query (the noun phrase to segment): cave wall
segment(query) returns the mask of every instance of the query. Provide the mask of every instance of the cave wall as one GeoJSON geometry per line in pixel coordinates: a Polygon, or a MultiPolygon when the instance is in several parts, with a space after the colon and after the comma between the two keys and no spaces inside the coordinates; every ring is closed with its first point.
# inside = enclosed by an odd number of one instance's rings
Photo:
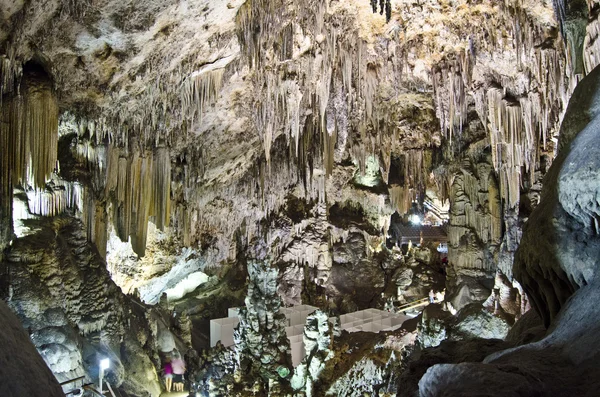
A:
{"type": "Polygon", "coordinates": [[[12,312],[4,302],[0,302],[0,316],[3,326],[3,331],[0,335],[0,347],[3,353],[1,361],[0,380],[0,392],[7,397],[15,397],[27,395],[45,395],[53,397],[59,397],[64,396],[62,389],[55,377],[37,351],[16,315],[12,312]]]}
{"type": "Polygon", "coordinates": [[[160,393],[156,369],[160,364],[158,358],[157,323],[160,317],[138,302],[123,295],[118,287],[111,281],[104,262],[95,248],[87,242],[82,222],[68,216],[51,218],[29,219],[26,224],[34,232],[16,240],[6,255],[11,281],[7,304],[19,317],[34,344],[58,380],[62,382],[82,376],[96,383],[98,375],[98,362],[103,358],[111,359],[111,367],[106,373],[106,379],[114,386],[126,392],[156,396],[160,393]]]}
{"type": "MultiPolygon", "coordinates": [[[[429,368],[419,383],[420,396],[434,396],[467,394],[488,395],[492,387],[496,395],[595,395],[598,387],[595,361],[598,357],[597,343],[598,329],[597,317],[598,282],[595,271],[599,244],[594,218],[597,211],[597,203],[589,198],[597,196],[598,178],[598,153],[592,142],[597,141],[600,128],[597,112],[597,91],[600,72],[596,67],[576,88],[566,113],[560,150],[545,178],[539,206],[533,211],[523,230],[523,238],[515,256],[514,273],[532,299],[532,304],[549,328],[547,334],[541,340],[489,355],[480,363],[471,363],[435,365],[429,368]]],[[[525,334],[530,325],[517,327],[525,334]]]]}

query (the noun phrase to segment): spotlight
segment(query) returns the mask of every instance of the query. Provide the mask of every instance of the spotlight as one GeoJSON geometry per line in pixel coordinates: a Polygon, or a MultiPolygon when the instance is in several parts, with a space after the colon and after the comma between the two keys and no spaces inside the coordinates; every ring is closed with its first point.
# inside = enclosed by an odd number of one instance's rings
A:
{"type": "Polygon", "coordinates": [[[410,222],[414,225],[421,225],[422,221],[421,217],[418,215],[415,214],[410,216],[410,222]]]}
{"type": "Polygon", "coordinates": [[[103,393],[103,383],[104,371],[110,367],[110,360],[107,358],[100,360],[99,367],[99,390],[102,395],[103,393]]]}

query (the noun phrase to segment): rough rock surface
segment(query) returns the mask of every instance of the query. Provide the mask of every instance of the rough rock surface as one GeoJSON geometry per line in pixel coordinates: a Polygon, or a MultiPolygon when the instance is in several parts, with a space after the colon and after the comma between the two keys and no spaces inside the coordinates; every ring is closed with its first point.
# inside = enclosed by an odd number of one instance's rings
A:
{"type": "Polygon", "coordinates": [[[290,381],[293,389],[304,392],[309,397],[313,395],[313,384],[318,381],[319,376],[325,367],[327,361],[333,358],[332,343],[334,334],[333,330],[334,326],[330,322],[328,316],[323,312],[319,310],[307,317],[303,338],[305,350],[305,357],[302,362],[294,369],[294,373],[290,381]]]}
{"type": "MultiPolygon", "coordinates": [[[[491,340],[474,339],[463,341],[443,341],[436,347],[424,349],[415,349],[410,356],[405,359],[406,363],[406,367],[398,377],[398,382],[397,389],[401,391],[401,395],[408,397],[419,396],[419,381],[428,369],[436,364],[447,363],[474,362],[480,362],[487,356],[492,353],[510,347],[510,344],[499,340],[491,340]]],[[[459,393],[455,395],[463,395],[459,393]]]]}
{"type": "Polygon", "coordinates": [[[99,359],[105,357],[111,358],[111,367],[106,374],[107,381],[123,391],[137,395],[158,396],[160,392],[156,370],[158,366],[156,324],[158,318],[138,302],[124,296],[115,284],[111,281],[104,262],[93,247],[87,242],[80,221],[67,216],[49,219],[32,219],[27,222],[37,232],[15,240],[7,255],[11,278],[11,294],[8,300],[9,306],[16,312],[31,335],[31,339],[59,381],[64,381],[83,376],[97,383],[99,359]]]}
{"type": "Polygon", "coordinates": [[[0,301],[0,317],[3,327],[0,337],[0,374],[0,395],[7,397],[33,396],[42,395],[50,397],[60,397],[65,396],[55,377],[37,351],[19,320],[10,310],[4,302],[0,301]]]}
{"type": "MultiPolygon", "coordinates": [[[[542,340],[490,355],[480,364],[439,365],[431,367],[418,384],[422,396],[437,396],[463,394],[491,395],[491,384],[502,395],[522,396],[541,395],[554,395],[559,396],[576,395],[589,396],[597,394],[600,379],[596,362],[598,358],[597,340],[600,330],[597,320],[600,289],[595,273],[599,242],[593,219],[598,204],[589,197],[595,197],[600,180],[598,176],[598,152],[592,142],[597,141],[600,128],[600,119],[596,116],[568,143],[564,143],[545,180],[540,205],[535,209],[523,231],[523,240],[517,252],[514,273],[532,298],[533,305],[545,322],[552,325],[542,340]]],[[[595,92],[582,88],[576,90],[566,118],[584,118],[585,113],[594,111],[594,106],[586,107],[595,96],[595,92]]],[[[582,81],[581,87],[596,86],[600,73],[596,70],[582,81]]]]}
{"type": "Polygon", "coordinates": [[[525,247],[518,251],[515,267],[515,275],[530,296],[533,304],[547,324],[554,318],[569,296],[580,287],[591,282],[595,275],[595,266],[590,265],[590,259],[600,253],[600,245],[595,241],[599,230],[597,217],[599,205],[596,199],[600,176],[598,172],[598,151],[593,142],[597,139],[600,123],[596,101],[597,92],[590,89],[598,84],[600,71],[595,69],[575,91],[562,127],[566,132],[561,141],[562,148],[551,169],[544,182],[541,201],[542,208],[534,212],[527,223],[522,241],[525,247]],[[576,126],[584,126],[583,121],[589,118],[589,123],[574,137],[572,129],[576,126]]]}
{"type": "Polygon", "coordinates": [[[506,319],[491,312],[478,303],[473,303],[466,306],[453,316],[448,311],[443,311],[440,304],[429,305],[424,309],[419,327],[418,339],[421,347],[426,348],[438,346],[444,340],[449,340],[453,341],[475,339],[504,339],[506,336],[511,326],[506,319]]]}

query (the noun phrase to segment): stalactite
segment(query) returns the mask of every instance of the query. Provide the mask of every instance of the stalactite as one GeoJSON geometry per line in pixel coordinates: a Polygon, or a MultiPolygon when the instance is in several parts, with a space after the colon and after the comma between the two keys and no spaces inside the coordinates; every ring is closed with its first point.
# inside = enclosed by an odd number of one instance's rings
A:
{"type": "MultiPolygon", "coordinates": [[[[14,56],[1,56],[0,61],[0,144],[2,148],[0,155],[0,221],[2,225],[0,232],[0,251],[10,239],[12,228],[12,190],[20,183],[25,189],[42,190],[57,165],[58,117],[58,105],[48,77],[41,68],[28,65],[23,75],[20,63],[14,61],[14,56]]],[[[43,204],[51,213],[56,207],[61,208],[60,197],[55,197],[57,202],[43,204]]]]}
{"type": "Polygon", "coordinates": [[[154,155],[154,176],[153,187],[154,201],[153,199],[154,207],[154,222],[157,228],[162,231],[165,227],[169,225],[170,211],[170,193],[171,171],[171,160],[169,154],[169,150],[166,148],[159,148],[154,155]]]}
{"type": "Polygon", "coordinates": [[[584,46],[583,57],[585,74],[589,74],[600,62],[600,21],[596,18],[589,22],[586,27],[586,33],[584,41],[584,46]]]}
{"type": "Polygon", "coordinates": [[[215,69],[201,70],[192,74],[182,86],[181,95],[182,112],[193,124],[196,119],[200,121],[206,107],[212,103],[217,99],[223,83],[224,68],[219,68],[215,69]]]}
{"type": "Polygon", "coordinates": [[[106,158],[99,161],[98,166],[106,162],[105,180],[101,183],[102,189],[98,192],[92,185],[85,188],[85,204],[82,209],[82,216],[87,227],[89,240],[95,243],[102,254],[106,250],[107,220],[109,214],[118,237],[123,241],[131,240],[132,248],[139,256],[143,256],[145,252],[148,221],[151,216],[158,229],[163,229],[168,225],[170,217],[171,175],[170,153],[165,147],[154,150],[128,149],[109,145],[107,150],[95,150],[94,153],[106,153],[106,158]]]}
{"type": "Polygon", "coordinates": [[[432,81],[437,109],[437,114],[441,124],[442,131],[450,143],[456,135],[461,135],[463,126],[467,121],[467,89],[471,86],[473,63],[471,52],[463,50],[457,53],[455,60],[447,61],[451,64],[432,69],[432,81]],[[443,89],[447,89],[447,100],[444,96],[443,89]]]}
{"type": "Polygon", "coordinates": [[[409,187],[405,186],[400,186],[396,185],[389,188],[389,193],[390,203],[393,209],[397,211],[399,214],[403,215],[408,213],[411,207],[413,202],[416,198],[415,191],[409,187]]]}
{"type": "Polygon", "coordinates": [[[535,166],[538,140],[534,133],[534,126],[531,102],[523,100],[524,108],[517,103],[510,103],[505,99],[502,91],[498,89],[490,89],[487,94],[488,100],[488,118],[490,122],[490,141],[492,149],[492,157],[494,166],[500,177],[502,195],[510,208],[515,208],[519,203],[521,180],[521,167],[532,174],[535,166]]]}
{"type": "Polygon", "coordinates": [[[7,144],[3,153],[3,170],[8,175],[3,175],[3,180],[28,185],[34,188],[43,188],[56,166],[58,134],[58,106],[49,81],[43,72],[37,70],[33,70],[23,78],[22,93],[7,100],[2,105],[3,121],[1,129],[2,138],[7,144]]]}
{"type": "Polygon", "coordinates": [[[69,208],[79,211],[83,210],[83,193],[81,184],[74,182],[70,182],[54,177],[48,184],[45,190],[37,189],[31,189],[26,192],[28,200],[28,206],[31,214],[46,216],[56,216],[64,212],[69,208]]]}
{"type": "Polygon", "coordinates": [[[144,256],[146,245],[148,221],[154,205],[152,190],[152,185],[154,173],[152,157],[146,154],[145,157],[134,155],[131,172],[134,175],[132,216],[134,223],[132,227],[131,240],[132,249],[140,256],[144,256]]]}

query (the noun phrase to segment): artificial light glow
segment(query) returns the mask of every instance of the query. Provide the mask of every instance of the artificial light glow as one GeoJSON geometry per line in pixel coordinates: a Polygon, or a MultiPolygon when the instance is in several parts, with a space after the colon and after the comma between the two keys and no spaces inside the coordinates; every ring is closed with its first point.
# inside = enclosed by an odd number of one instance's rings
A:
{"type": "Polygon", "coordinates": [[[418,215],[411,215],[410,218],[410,222],[414,225],[421,225],[422,221],[421,217],[418,215]]]}
{"type": "Polygon", "coordinates": [[[107,358],[106,359],[102,359],[100,362],[100,368],[103,370],[105,370],[109,368],[110,364],[110,360],[107,358]]]}

